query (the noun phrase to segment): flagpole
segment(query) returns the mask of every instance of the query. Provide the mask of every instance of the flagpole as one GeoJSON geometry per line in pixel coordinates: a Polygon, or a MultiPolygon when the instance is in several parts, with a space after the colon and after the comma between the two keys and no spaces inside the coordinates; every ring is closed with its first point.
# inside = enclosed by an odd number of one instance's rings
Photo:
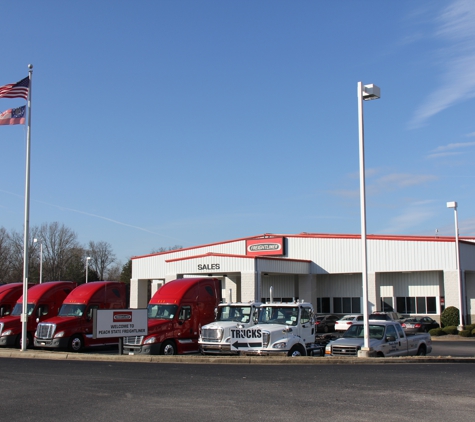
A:
{"type": "Polygon", "coordinates": [[[32,81],[32,73],[33,65],[29,63],[29,86],[27,103],[28,107],[27,141],[26,148],[26,166],[25,189],[25,208],[24,231],[24,239],[23,276],[23,296],[21,320],[22,324],[21,351],[27,351],[27,325],[28,317],[27,312],[28,296],[27,298],[28,284],[29,258],[28,248],[29,250],[29,220],[30,186],[30,156],[31,134],[31,103],[32,81]]]}

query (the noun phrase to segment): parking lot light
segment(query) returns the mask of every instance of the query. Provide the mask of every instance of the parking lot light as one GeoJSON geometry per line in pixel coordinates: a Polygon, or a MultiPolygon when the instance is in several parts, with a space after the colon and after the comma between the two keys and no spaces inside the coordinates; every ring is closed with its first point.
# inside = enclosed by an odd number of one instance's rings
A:
{"type": "Polygon", "coordinates": [[[463,320],[463,307],[462,288],[462,284],[460,262],[460,257],[459,234],[458,224],[457,209],[457,202],[453,201],[451,202],[447,202],[447,208],[454,208],[455,226],[456,260],[457,271],[458,281],[459,305],[459,323],[458,330],[461,331],[464,329],[463,320]]]}
{"type": "Polygon", "coordinates": [[[361,237],[362,259],[362,276],[363,298],[363,313],[364,335],[364,345],[358,353],[358,357],[368,357],[372,356],[372,351],[369,340],[368,307],[368,281],[367,258],[366,220],[366,206],[365,183],[364,137],[363,104],[363,101],[380,99],[380,88],[372,84],[363,86],[362,82],[358,82],[357,88],[358,100],[359,145],[360,193],[361,223],[361,237]]]}

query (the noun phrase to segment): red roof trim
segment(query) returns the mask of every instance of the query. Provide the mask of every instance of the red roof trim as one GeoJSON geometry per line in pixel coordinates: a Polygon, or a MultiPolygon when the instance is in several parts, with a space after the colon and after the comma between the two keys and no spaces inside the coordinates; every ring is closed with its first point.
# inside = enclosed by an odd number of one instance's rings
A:
{"type": "Polygon", "coordinates": [[[236,255],[232,254],[210,253],[198,255],[193,256],[176,258],[164,261],[168,263],[187,260],[194,259],[198,259],[206,257],[219,257],[232,258],[255,259],[261,259],[281,261],[290,261],[297,262],[310,263],[310,260],[291,259],[285,258],[280,258],[261,256],[263,257],[256,256],[236,255]]]}
{"type": "MultiPolygon", "coordinates": [[[[173,253],[207,247],[226,244],[243,241],[251,239],[272,238],[276,237],[293,238],[310,238],[333,239],[361,239],[361,234],[335,234],[309,233],[303,232],[299,234],[273,234],[267,233],[259,235],[246,237],[230,240],[206,244],[168,251],[136,256],[132,257],[131,260],[173,253]]],[[[455,242],[455,236],[419,236],[397,235],[378,235],[370,234],[366,236],[368,240],[380,240],[403,241],[414,241],[437,242],[455,242]]],[[[459,240],[463,242],[465,240],[471,244],[475,242],[475,237],[459,237],[459,240]]]]}

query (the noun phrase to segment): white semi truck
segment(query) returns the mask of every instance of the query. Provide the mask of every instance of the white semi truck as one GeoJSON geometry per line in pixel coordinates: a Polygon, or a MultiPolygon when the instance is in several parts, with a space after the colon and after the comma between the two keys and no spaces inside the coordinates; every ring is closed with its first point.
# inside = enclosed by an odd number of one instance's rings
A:
{"type": "Polygon", "coordinates": [[[258,323],[251,327],[238,327],[231,329],[230,343],[231,351],[237,352],[242,355],[291,356],[323,355],[323,346],[315,344],[315,333],[314,314],[312,304],[297,301],[286,303],[268,303],[260,305],[258,323]]]}
{"type": "Polygon", "coordinates": [[[201,327],[199,341],[200,350],[202,354],[238,354],[238,350],[231,350],[230,340],[231,338],[231,331],[239,327],[239,329],[246,329],[257,324],[258,318],[258,310],[261,304],[260,302],[251,302],[247,303],[236,302],[232,303],[222,303],[217,307],[216,321],[201,327]]]}

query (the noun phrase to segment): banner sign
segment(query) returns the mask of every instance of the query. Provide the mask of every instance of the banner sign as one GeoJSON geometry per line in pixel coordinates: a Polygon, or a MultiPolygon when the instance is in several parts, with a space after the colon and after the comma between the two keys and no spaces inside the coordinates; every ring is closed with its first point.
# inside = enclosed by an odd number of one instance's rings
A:
{"type": "Polygon", "coordinates": [[[94,310],[93,321],[93,338],[123,337],[144,336],[148,334],[147,313],[147,309],[123,309],[101,310],[94,310]]]}
{"type": "Polygon", "coordinates": [[[272,238],[266,238],[254,239],[246,240],[246,256],[266,256],[270,255],[277,256],[281,256],[285,254],[284,245],[284,237],[276,237],[272,238]]]}

